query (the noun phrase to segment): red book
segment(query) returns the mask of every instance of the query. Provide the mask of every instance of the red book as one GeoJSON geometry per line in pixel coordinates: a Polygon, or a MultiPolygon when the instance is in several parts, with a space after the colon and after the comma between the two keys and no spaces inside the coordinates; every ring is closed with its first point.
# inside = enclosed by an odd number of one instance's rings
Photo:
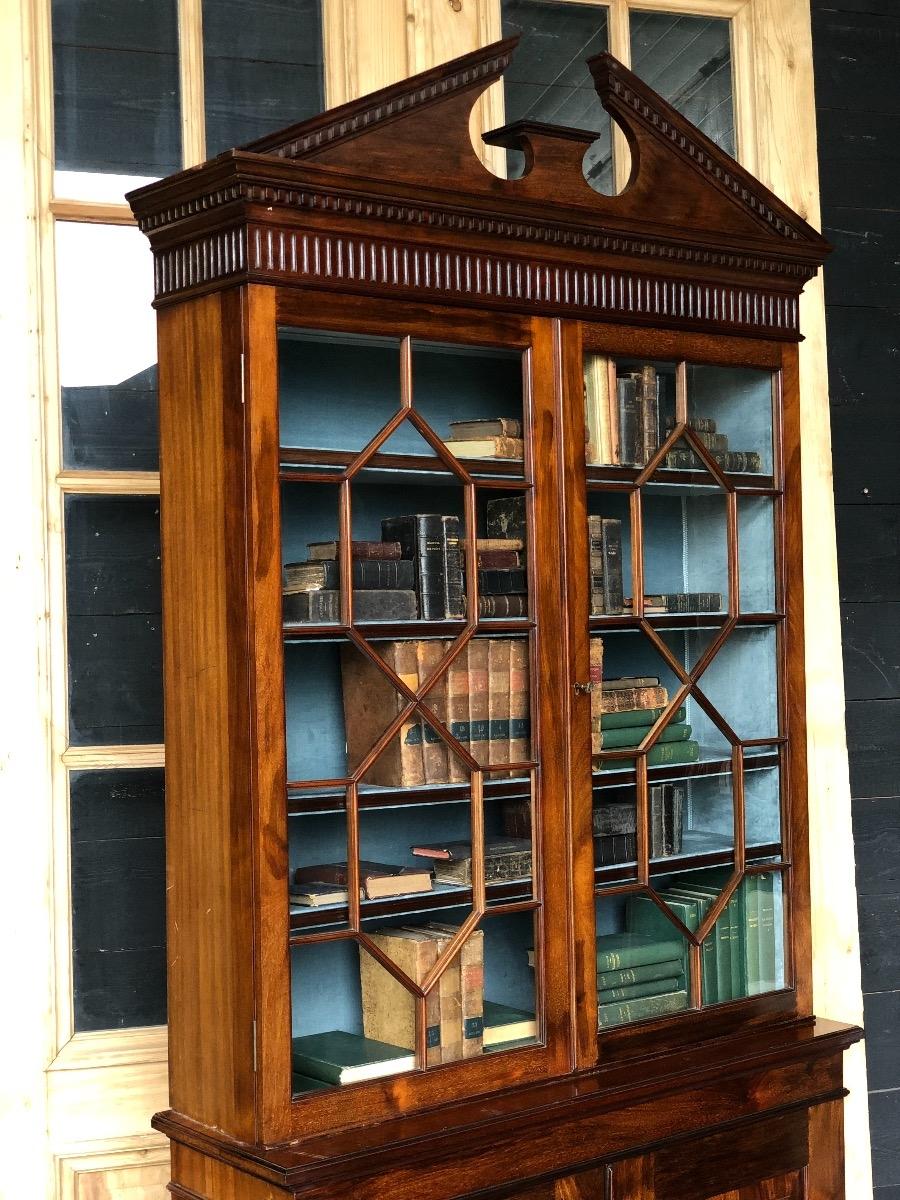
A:
{"type": "Polygon", "coordinates": [[[477,555],[479,568],[506,569],[521,566],[521,557],[519,551],[512,549],[503,550],[489,550],[479,551],[477,555]]]}

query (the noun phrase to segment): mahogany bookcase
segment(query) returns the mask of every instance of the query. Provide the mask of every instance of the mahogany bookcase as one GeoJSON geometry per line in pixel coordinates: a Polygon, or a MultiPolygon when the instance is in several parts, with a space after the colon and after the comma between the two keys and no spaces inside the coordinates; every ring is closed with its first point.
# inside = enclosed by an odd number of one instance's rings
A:
{"type": "Polygon", "coordinates": [[[153,248],[159,335],[167,785],[170,1108],[153,1122],[172,1139],[172,1195],[190,1199],[486,1197],[687,1200],[838,1200],[842,1185],[842,1053],[862,1031],[815,1019],[812,1008],[805,751],[797,298],[829,250],[822,237],[618,62],[606,54],[587,62],[604,105],[626,132],[634,169],[625,191],[611,198],[590,189],[581,164],[595,134],[522,121],[484,139],[525,154],[523,177],[501,180],[482,167],[469,138],[470,109],[508,63],[515,40],[495,44],[133,193],[128,199],[153,248]],[[335,621],[284,622],[282,569],[317,541],[337,541],[340,579],[352,578],[352,541],[379,538],[382,518],[423,511],[455,515],[462,533],[466,615],[438,620],[357,620],[358,593],[344,587],[335,621]],[[341,1087],[292,1073],[292,1039],[365,1031],[363,962],[408,1005],[414,1036],[392,1073],[341,1087]],[[428,1008],[473,938],[483,939],[483,997],[533,1016],[531,1035],[455,1061],[429,1061],[428,1008]],[[495,759],[448,718],[448,679],[476,685],[459,667],[484,642],[525,663],[522,735],[495,759]],[[498,498],[521,513],[528,603],[521,616],[481,616],[477,544],[498,498]],[[411,845],[445,839],[472,843],[471,882],[377,900],[360,893],[361,861],[405,862],[411,845]],[[445,446],[449,421],[500,417],[522,422],[522,458],[457,459],[445,446]],[[596,707],[603,678],[666,689],[635,744],[613,738],[596,707]],[[351,761],[352,726],[340,692],[348,661],[390,685],[380,733],[351,761]],[[410,727],[458,769],[453,777],[372,785],[373,766],[410,727]],[[424,978],[410,979],[376,940],[379,933],[438,920],[457,929],[424,978]],[[530,877],[487,880],[484,847],[501,832],[510,804],[529,817],[530,877]],[[612,522],[622,540],[623,601],[598,611],[590,521],[612,522]],[[299,865],[346,860],[347,900],[315,908],[292,903],[287,883],[299,865]],[[637,456],[617,425],[619,388],[638,377],[654,381],[654,438],[637,456]],[[634,811],[634,845],[612,861],[597,862],[597,813],[614,804],[634,811]],[[611,950],[631,938],[669,953],[632,981],[611,950]],[[662,795],[678,806],[679,834],[664,852],[653,840],[651,810],[662,795]],[[586,377],[606,378],[606,449],[596,451],[586,377]],[[389,647],[405,644],[430,655],[431,668],[411,676],[391,667],[389,647]],[[676,946],[678,980],[644,986],[676,946]]]}

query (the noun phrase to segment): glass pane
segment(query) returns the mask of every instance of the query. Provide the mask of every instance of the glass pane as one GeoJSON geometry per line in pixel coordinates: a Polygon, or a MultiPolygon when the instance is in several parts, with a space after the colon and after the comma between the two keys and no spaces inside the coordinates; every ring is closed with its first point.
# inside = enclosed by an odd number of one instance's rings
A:
{"type": "Polygon", "coordinates": [[[55,107],[55,194],[71,198],[118,201],[132,188],[178,170],[181,165],[177,15],[176,0],[147,3],[140,0],[52,0],[52,18],[55,107]]]}
{"type": "Polygon", "coordinates": [[[67,645],[69,669],[69,736],[74,745],[148,743],[162,742],[162,670],[159,523],[158,497],[67,496],[65,503],[67,645]]]}
{"type": "Polygon", "coordinates": [[[716,965],[718,972],[717,984],[705,998],[705,1003],[712,1004],[773,991],[784,986],[784,929],[781,872],[753,873],[744,877],[708,936],[703,949],[716,965]]]}
{"type": "Polygon", "coordinates": [[[74,1011],[76,1032],[159,1024],[166,1021],[165,928],[164,772],[160,769],[73,772],[70,779],[71,865],[74,1011]]]}
{"type": "MultiPolygon", "coordinates": [[[[777,643],[775,627],[739,627],[732,630],[698,681],[698,686],[741,740],[771,739],[779,736],[777,643]]],[[[689,656],[699,658],[701,651],[696,634],[691,634],[689,656]]]]}
{"type": "MultiPolygon", "coordinates": [[[[502,0],[502,31],[504,37],[519,35],[521,39],[512,60],[503,77],[506,123],[526,120],[597,131],[598,139],[589,149],[585,162],[586,175],[593,188],[604,193],[613,192],[611,121],[600,102],[585,63],[586,59],[608,49],[607,9],[602,5],[556,2],[552,0],[502,0]]],[[[522,174],[523,162],[521,152],[508,152],[508,170],[511,177],[522,174]]]]}
{"type": "Polygon", "coordinates": [[[636,895],[625,897],[601,896],[597,902],[597,957],[598,1023],[601,1030],[629,1023],[662,1018],[690,1007],[688,984],[689,970],[688,942],[675,924],[671,922],[648,895],[636,895]]]}
{"type": "Polygon", "coordinates": [[[731,67],[730,24],[729,20],[694,16],[682,16],[632,10],[630,14],[632,70],[733,157],[736,153],[735,144],[731,67]]]}
{"type": "Polygon", "coordinates": [[[586,430],[586,461],[590,464],[645,466],[672,429],[675,415],[676,366],[673,362],[622,360],[614,362],[604,355],[587,354],[583,363],[586,430]]]}
{"type": "Polygon", "coordinates": [[[64,466],[68,469],[158,470],[156,323],[151,304],[153,293],[152,259],[145,237],[136,229],[82,223],[58,222],[56,228],[57,302],[64,466]]]}
{"type": "Polygon", "coordinates": [[[744,762],[744,785],[746,840],[749,857],[757,858],[761,856],[781,853],[781,803],[780,770],[778,763],[778,746],[753,747],[753,755],[745,749],[744,762]]]}
{"type": "Polygon", "coordinates": [[[206,148],[208,157],[246,143],[323,111],[324,103],[320,0],[207,0],[203,5],[204,77],[206,104],[206,148]]]}
{"type": "Polygon", "coordinates": [[[738,534],[740,581],[740,610],[744,613],[769,613],[775,611],[776,601],[775,576],[775,512],[774,499],[740,494],[738,498],[738,534]]]}
{"type": "Polygon", "coordinates": [[[773,471],[772,378],[771,372],[744,368],[728,368],[705,366],[689,366],[687,375],[688,422],[720,466],[725,472],[771,475],[773,471]]]}

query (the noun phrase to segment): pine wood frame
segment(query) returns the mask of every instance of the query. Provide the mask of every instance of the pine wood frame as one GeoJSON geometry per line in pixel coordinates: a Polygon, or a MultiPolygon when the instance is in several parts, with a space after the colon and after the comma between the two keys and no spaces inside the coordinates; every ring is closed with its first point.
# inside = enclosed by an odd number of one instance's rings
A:
{"type": "MultiPolygon", "coordinates": [[[[32,628],[50,611],[50,626],[42,625],[41,669],[36,677],[30,657],[13,674],[22,681],[10,730],[23,787],[33,787],[36,765],[46,758],[46,713],[53,708],[58,729],[65,699],[49,678],[63,679],[61,547],[53,449],[57,424],[50,181],[52,157],[52,88],[50,84],[49,5],[41,0],[3,7],[8,78],[20,103],[9,106],[5,145],[11,150],[4,205],[9,227],[30,230],[7,278],[11,329],[22,329],[8,362],[11,393],[27,397],[33,428],[22,436],[9,480],[19,558],[36,570],[34,596],[22,599],[20,627],[32,628]],[[48,453],[49,477],[31,454],[36,444],[48,453]],[[23,494],[33,495],[38,522],[19,503],[23,494]]],[[[804,481],[807,511],[817,514],[807,529],[806,592],[815,598],[808,615],[808,660],[815,686],[810,699],[810,771],[820,802],[812,815],[816,995],[819,1009],[852,1020],[861,1016],[852,864],[842,850],[850,838],[833,526],[821,287],[813,282],[803,298],[805,342],[801,347],[804,441],[810,451],[804,481]]],[[[659,0],[652,8],[733,17],[738,123],[742,160],[814,222],[818,209],[808,5],[804,2],[710,0],[686,5],[680,0],[659,0]]],[[[47,1082],[52,1102],[55,1074],[43,1075],[47,1062],[62,1070],[71,1058],[68,974],[65,772],[47,767],[47,781],[53,774],[55,831],[49,808],[32,807],[29,842],[40,851],[33,867],[18,853],[10,867],[27,916],[21,925],[30,955],[36,946],[47,946],[46,960],[34,981],[55,975],[59,985],[52,1006],[18,993],[28,1014],[51,1008],[60,1016],[59,1029],[41,1032],[37,1065],[10,1066],[10,1078],[28,1100],[21,1113],[33,1115],[33,1164],[45,1145],[47,1082]],[[52,924],[47,919],[43,866],[57,846],[52,924]]],[[[346,32],[326,54],[332,103],[438,61],[498,34],[497,16],[491,5],[480,6],[474,31],[468,3],[460,15],[441,8],[416,42],[418,58],[409,60],[390,24],[395,5],[386,13],[347,1],[325,9],[346,32]]],[[[854,1086],[847,1104],[849,1194],[864,1197],[870,1189],[864,1055],[860,1046],[848,1053],[846,1067],[854,1086]]],[[[119,1086],[107,1065],[125,1035],[113,1031],[91,1040],[97,1077],[94,1135],[120,1127],[113,1115],[119,1086]]],[[[151,1112],[165,1091],[165,1057],[155,1030],[149,1030],[144,1052],[156,1065],[135,1111],[151,1112]]],[[[132,223],[127,210],[55,201],[52,209],[62,218],[132,223]]],[[[68,765],[102,767],[130,762],[128,747],[90,759],[88,752],[64,751],[68,765]]],[[[139,747],[132,766],[162,765],[162,747],[139,747]]],[[[67,1122],[53,1119],[52,1141],[61,1148],[75,1144],[67,1122]]],[[[21,571],[7,599],[21,594],[21,571]]],[[[29,1167],[21,1186],[32,1187],[35,1173],[29,1167]]],[[[621,41],[614,49],[623,61],[627,48],[621,41]]],[[[202,158],[196,142],[191,162],[202,158]]]]}

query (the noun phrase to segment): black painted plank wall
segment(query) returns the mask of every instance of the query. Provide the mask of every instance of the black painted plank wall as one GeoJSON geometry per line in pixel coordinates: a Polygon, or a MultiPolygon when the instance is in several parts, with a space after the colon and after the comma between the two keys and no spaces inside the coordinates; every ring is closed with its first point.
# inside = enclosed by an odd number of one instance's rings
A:
{"type": "Polygon", "coordinates": [[[900,0],[811,0],[824,232],[836,247],[825,274],[838,553],[862,964],[868,1053],[873,1170],[876,1200],[900,1200],[900,639],[900,69],[900,0]]]}

